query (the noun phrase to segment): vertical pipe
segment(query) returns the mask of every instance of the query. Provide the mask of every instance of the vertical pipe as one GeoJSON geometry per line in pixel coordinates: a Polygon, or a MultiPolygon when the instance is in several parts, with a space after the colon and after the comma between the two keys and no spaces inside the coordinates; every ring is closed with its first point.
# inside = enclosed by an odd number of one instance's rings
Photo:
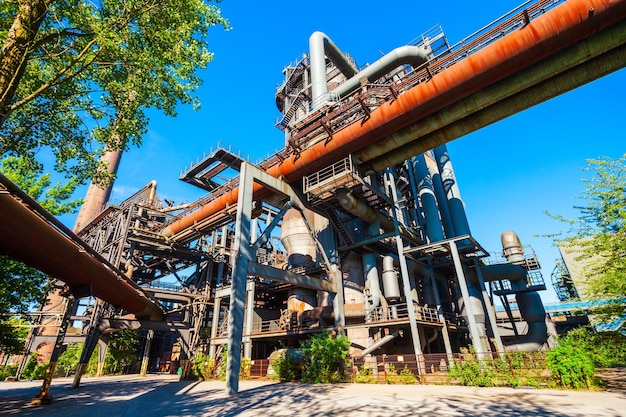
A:
{"type": "Polygon", "coordinates": [[[446,238],[454,238],[456,235],[446,200],[446,195],[444,190],[440,172],[436,164],[437,163],[427,163],[428,172],[431,178],[439,211],[446,238]]]}
{"type": "Polygon", "coordinates": [[[336,294],[333,300],[333,309],[335,321],[335,325],[339,334],[343,334],[345,326],[344,298],[343,293],[343,277],[341,272],[336,263],[332,263],[330,267],[330,276],[331,282],[335,283],[335,288],[336,294]]]}
{"type": "Polygon", "coordinates": [[[377,255],[373,253],[367,253],[362,256],[363,269],[365,277],[365,281],[370,293],[370,297],[371,303],[368,303],[368,310],[370,309],[379,307],[381,298],[380,284],[377,263],[377,255]]]}
{"type": "Polygon", "coordinates": [[[447,149],[445,145],[441,145],[434,149],[435,157],[441,174],[441,178],[444,189],[446,195],[446,199],[455,231],[456,236],[471,235],[470,229],[466,215],[463,201],[462,201],[458,185],[452,166],[447,149]]]}
{"type": "Polygon", "coordinates": [[[251,359],[252,353],[252,343],[250,335],[251,335],[254,316],[254,312],[255,286],[255,281],[250,279],[247,283],[246,319],[245,321],[244,356],[246,358],[251,359]]]}
{"type": "Polygon", "coordinates": [[[221,308],[221,297],[215,297],[214,301],[212,322],[211,329],[211,336],[209,350],[209,357],[215,359],[216,349],[216,343],[217,333],[219,322],[219,316],[221,308]]]}
{"type": "MultiPolygon", "coordinates": [[[[422,231],[426,230],[424,219],[421,213],[420,208],[420,204],[418,194],[417,176],[414,169],[412,161],[408,160],[406,163],[410,183],[411,191],[414,201],[414,208],[412,211],[412,216],[415,223],[422,231]]],[[[423,236],[426,233],[422,232],[423,236]]]]}
{"type": "Polygon", "coordinates": [[[426,225],[426,233],[428,237],[429,243],[440,241],[444,239],[443,231],[433,185],[432,180],[429,174],[424,155],[421,154],[414,157],[410,162],[412,164],[417,179],[419,200],[423,211],[426,225]]]}
{"type": "Polygon", "coordinates": [[[473,346],[475,347],[477,354],[481,359],[483,354],[484,356],[485,349],[482,345],[481,333],[479,332],[475,314],[471,303],[469,291],[463,269],[460,259],[456,242],[454,241],[449,241],[450,249],[459,285],[463,299],[465,308],[467,315],[467,319],[473,346]]]}
{"type": "Polygon", "coordinates": [[[226,251],[228,229],[226,225],[222,227],[222,234],[220,239],[219,258],[216,281],[216,285],[219,286],[222,284],[224,272],[226,251]]]}
{"type": "Polygon", "coordinates": [[[433,272],[432,267],[426,277],[430,282],[430,283],[433,288],[433,292],[435,299],[438,315],[439,321],[443,324],[442,329],[442,335],[444,343],[444,347],[447,355],[448,361],[449,366],[454,364],[454,360],[449,335],[447,322],[445,318],[437,285],[433,272]]]}
{"type": "Polygon", "coordinates": [[[425,369],[421,358],[422,354],[420,337],[417,325],[417,319],[412,296],[406,257],[404,254],[404,245],[398,227],[398,220],[396,215],[396,203],[398,199],[397,193],[393,179],[389,170],[386,170],[386,179],[389,183],[391,192],[392,200],[394,204],[393,216],[396,233],[395,237],[400,266],[404,294],[406,299],[414,353],[415,353],[417,361],[418,373],[421,376],[425,374],[425,369]]]}
{"type": "Polygon", "coordinates": [[[485,283],[481,269],[481,265],[479,261],[475,258],[474,263],[479,284],[482,295],[483,301],[486,308],[490,325],[494,338],[497,350],[500,356],[503,361],[505,358],[504,351],[504,347],[497,325],[495,312],[485,285],[485,283]]]}
{"type": "Polygon", "coordinates": [[[229,396],[237,393],[239,388],[239,375],[241,363],[242,334],[243,328],[248,263],[252,258],[250,247],[250,222],[252,205],[253,201],[252,197],[253,177],[252,172],[248,172],[248,163],[242,162],[240,170],[240,183],[238,193],[238,200],[236,216],[235,242],[231,259],[232,264],[231,287],[228,322],[228,352],[226,376],[226,389],[229,396]]]}

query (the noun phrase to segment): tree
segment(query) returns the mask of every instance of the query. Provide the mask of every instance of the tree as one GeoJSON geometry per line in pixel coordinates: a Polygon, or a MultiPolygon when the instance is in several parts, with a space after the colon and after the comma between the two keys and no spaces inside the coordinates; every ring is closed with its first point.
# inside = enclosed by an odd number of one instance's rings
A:
{"type": "MultiPolygon", "coordinates": [[[[31,306],[41,304],[47,292],[48,277],[39,271],[5,256],[0,256],[0,350],[9,353],[21,353],[24,348],[24,342],[26,335],[22,328],[15,326],[11,319],[11,313],[24,313],[30,310],[31,306]]],[[[79,182],[74,178],[70,179],[66,184],[58,183],[51,186],[51,179],[49,174],[42,175],[43,167],[39,164],[20,157],[10,156],[2,160],[0,167],[7,177],[35,199],[52,214],[57,215],[74,212],[81,204],[82,200],[69,200],[79,182]]]]}
{"type": "Polygon", "coordinates": [[[208,29],[219,24],[228,30],[228,21],[221,16],[219,8],[202,0],[104,0],[97,2],[82,0],[22,0],[0,2],[0,41],[4,42],[0,56],[0,157],[11,155],[24,156],[31,164],[36,162],[36,153],[44,147],[54,152],[57,172],[65,172],[83,182],[90,178],[102,183],[110,179],[104,167],[98,165],[99,156],[105,151],[124,150],[131,144],[139,144],[148,122],[145,110],[152,108],[175,117],[177,104],[200,105],[192,93],[202,84],[198,72],[214,58],[208,49],[208,29]]]}
{"type": "Polygon", "coordinates": [[[620,158],[615,160],[608,157],[587,160],[588,165],[584,170],[593,173],[589,179],[584,179],[584,193],[579,197],[585,201],[585,205],[576,207],[580,214],[576,219],[567,219],[562,216],[550,215],[558,220],[570,225],[569,233],[556,235],[557,242],[577,254],[576,260],[581,262],[583,267],[585,291],[588,298],[600,300],[614,300],[602,308],[604,314],[599,317],[605,321],[622,316],[626,313],[625,301],[626,291],[626,154],[620,158]]]}

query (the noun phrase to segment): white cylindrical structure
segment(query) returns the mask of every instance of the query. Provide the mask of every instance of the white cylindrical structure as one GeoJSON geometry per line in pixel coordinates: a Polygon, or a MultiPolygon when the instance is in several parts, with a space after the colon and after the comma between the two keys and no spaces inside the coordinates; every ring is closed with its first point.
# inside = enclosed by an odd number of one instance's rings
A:
{"type": "MultiPolygon", "coordinates": [[[[387,301],[398,301],[401,297],[400,289],[398,281],[398,277],[393,265],[393,257],[389,256],[385,256],[383,259],[383,270],[382,274],[383,282],[384,294],[387,301]]],[[[411,298],[411,294],[406,294],[407,299],[411,298]]]]}
{"type": "Polygon", "coordinates": [[[370,297],[370,303],[369,308],[377,308],[380,304],[381,298],[381,294],[377,261],[377,255],[373,253],[367,253],[362,256],[363,268],[365,279],[366,287],[369,291],[370,297]]]}
{"type": "Polygon", "coordinates": [[[285,214],[282,221],[281,232],[281,241],[287,252],[289,265],[291,267],[305,267],[313,264],[316,258],[316,250],[315,243],[303,218],[299,211],[295,209],[290,209],[285,214]]]}

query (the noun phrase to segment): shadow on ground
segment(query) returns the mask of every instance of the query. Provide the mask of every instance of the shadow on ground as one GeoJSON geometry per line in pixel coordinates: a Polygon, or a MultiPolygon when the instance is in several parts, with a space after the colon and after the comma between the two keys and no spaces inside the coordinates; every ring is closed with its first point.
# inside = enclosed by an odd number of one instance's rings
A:
{"type": "Polygon", "coordinates": [[[593,415],[620,416],[621,410],[603,406],[592,414],[587,410],[572,405],[572,397],[565,393],[524,390],[497,391],[486,389],[471,389],[455,387],[351,385],[262,384],[242,382],[239,395],[225,396],[224,383],[212,382],[177,381],[173,379],[135,379],[85,382],[78,390],[70,389],[68,384],[53,386],[54,403],[46,406],[30,406],[29,401],[39,390],[32,387],[0,390],[0,416],[58,416],[69,417],[90,415],[111,417],[118,416],[262,416],[272,417],[287,416],[404,416],[427,415],[462,416],[500,416],[504,417],[523,416],[582,416],[593,415]]]}

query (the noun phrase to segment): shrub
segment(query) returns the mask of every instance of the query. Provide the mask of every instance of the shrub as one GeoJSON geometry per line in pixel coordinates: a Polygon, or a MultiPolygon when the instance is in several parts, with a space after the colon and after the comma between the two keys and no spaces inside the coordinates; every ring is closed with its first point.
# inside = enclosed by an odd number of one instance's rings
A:
{"type": "Polygon", "coordinates": [[[617,366],[626,364],[626,338],[619,333],[609,332],[598,333],[588,327],[580,327],[569,332],[559,338],[558,346],[548,353],[547,361],[551,371],[557,383],[564,387],[577,389],[584,388],[589,388],[599,383],[594,376],[596,368],[617,366]]]}
{"type": "Polygon", "coordinates": [[[348,354],[350,345],[350,341],[348,337],[327,332],[314,335],[303,343],[302,349],[303,359],[303,381],[313,383],[329,383],[346,382],[351,376],[347,375],[345,371],[348,367],[348,354]]]}
{"type": "Polygon", "coordinates": [[[270,356],[270,365],[271,371],[269,372],[270,378],[284,382],[288,382],[295,381],[301,378],[302,370],[300,366],[301,358],[299,354],[293,350],[281,349],[274,352],[270,356]]]}
{"type": "Polygon", "coordinates": [[[413,384],[417,383],[417,379],[412,372],[406,365],[399,373],[396,369],[394,364],[389,364],[386,371],[385,382],[388,384],[413,384]]]}
{"type": "Polygon", "coordinates": [[[192,364],[192,372],[198,379],[203,380],[208,380],[213,378],[215,370],[215,362],[213,358],[201,352],[194,357],[192,364]]]}
{"type": "Polygon", "coordinates": [[[33,380],[43,379],[47,368],[48,364],[47,362],[43,364],[38,364],[37,360],[38,352],[33,352],[22,373],[22,378],[26,379],[33,380]]]}
{"type": "Polygon", "coordinates": [[[371,368],[366,366],[367,365],[363,365],[358,371],[358,373],[355,379],[355,382],[358,383],[372,384],[377,382],[376,378],[373,376],[373,372],[371,368]]]}
{"type": "Polygon", "coordinates": [[[18,366],[17,364],[13,365],[0,365],[0,381],[4,381],[5,379],[9,377],[13,377],[16,375],[18,366]]]}

